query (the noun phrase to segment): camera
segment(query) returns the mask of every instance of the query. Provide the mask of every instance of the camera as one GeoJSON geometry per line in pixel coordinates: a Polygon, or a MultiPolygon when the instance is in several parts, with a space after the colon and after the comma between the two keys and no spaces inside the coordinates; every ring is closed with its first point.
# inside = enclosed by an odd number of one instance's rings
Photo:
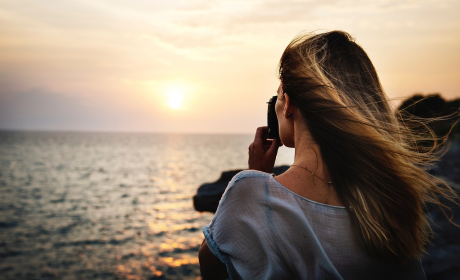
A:
{"type": "Polygon", "coordinates": [[[269,136],[273,139],[280,139],[279,136],[278,120],[277,117],[275,110],[275,105],[277,100],[277,96],[274,96],[270,98],[269,102],[267,102],[268,106],[267,115],[267,120],[268,132],[269,136]]]}

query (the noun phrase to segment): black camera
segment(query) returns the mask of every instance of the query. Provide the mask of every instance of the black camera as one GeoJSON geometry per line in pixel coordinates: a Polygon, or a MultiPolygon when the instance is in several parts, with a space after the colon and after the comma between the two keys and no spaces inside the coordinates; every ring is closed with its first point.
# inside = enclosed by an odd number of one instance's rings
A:
{"type": "Polygon", "coordinates": [[[267,123],[269,136],[273,139],[280,139],[279,136],[278,120],[277,117],[275,110],[275,105],[277,100],[277,96],[274,96],[270,98],[269,102],[267,102],[268,106],[267,115],[267,123]]]}

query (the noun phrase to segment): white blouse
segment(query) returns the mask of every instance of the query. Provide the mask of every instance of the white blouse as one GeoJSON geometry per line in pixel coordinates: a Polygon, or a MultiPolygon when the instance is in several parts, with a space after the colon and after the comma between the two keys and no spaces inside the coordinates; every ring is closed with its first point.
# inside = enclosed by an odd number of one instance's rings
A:
{"type": "Polygon", "coordinates": [[[226,266],[231,279],[378,279],[404,280],[413,279],[426,279],[420,260],[414,260],[403,266],[383,261],[369,255],[358,245],[358,241],[352,231],[348,213],[344,207],[328,205],[309,200],[289,190],[275,180],[270,174],[252,170],[240,172],[232,179],[222,197],[215,215],[210,224],[204,227],[203,231],[209,248],[226,266]]]}

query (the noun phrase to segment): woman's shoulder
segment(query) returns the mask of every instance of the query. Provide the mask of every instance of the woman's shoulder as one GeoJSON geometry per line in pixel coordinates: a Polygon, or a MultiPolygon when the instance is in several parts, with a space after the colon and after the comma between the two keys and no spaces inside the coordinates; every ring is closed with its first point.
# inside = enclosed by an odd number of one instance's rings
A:
{"type": "Polygon", "coordinates": [[[266,184],[272,176],[271,174],[255,170],[245,170],[238,173],[232,178],[227,187],[224,193],[223,197],[237,195],[239,196],[244,195],[252,195],[255,193],[260,191],[266,184]]]}
{"type": "Polygon", "coordinates": [[[231,182],[234,181],[236,181],[247,178],[248,180],[249,178],[256,179],[260,179],[261,181],[268,180],[271,176],[272,178],[272,174],[256,170],[243,170],[238,173],[232,178],[231,182]]]}

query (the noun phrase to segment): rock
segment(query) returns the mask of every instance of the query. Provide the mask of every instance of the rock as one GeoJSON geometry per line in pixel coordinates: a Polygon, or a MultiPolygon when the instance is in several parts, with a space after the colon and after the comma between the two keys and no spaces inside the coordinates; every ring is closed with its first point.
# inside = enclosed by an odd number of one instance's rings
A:
{"type": "Polygon", "coordinates": [[[442,157],[437,164],[430,169],[429,173],[435,176],[440,177],[444,179],[453,185],[453,187],[460,186],[460,143],[455,142],[450,145],[449,149],[442,157]]]}
{"type": "MultiPolygon", "coordinates": [[[[198,188],[197,194],[193,197],[193,201],[195,210],[201,212],[206,212],[204,211],[215,213],[222,195],[231,179],[238,173],[243,170],[234,170],[230,171],[222,172],[221,177],[216,181],[212,183],[206,183],[202,185],[198,188]]],[[[277,166],[279,167],[274,167],[272,172],[278,175],[282,173],[287,170],[290,166],[277,166]]]]}
{"type": "MultiPolygon", "coordinates": [[[[422,263],[428,280],[432,279],[435,280],[460,279],[460,263],[458,257],[460,254],[460,227],[453,224],[446,218],[439,207],[432,205],[428,205],[426,213],[432,220],[430,223],[434,232],[434,237],[431,243],[426,248],[426,253],[422,258],[422,263]]],[[[460,194],[460,146],[458,142],[454,142],[446,154],[442,157],[438,163],[428,171],[433,175],[439,177],[447,181],[452,188],[460,194]]],[[[450,202],[444,198],[440,198],[440,201],[449,207],[451,211],[446,210],[447,217],[452,217],[452,221],[460,226],[460,207],[450,202]]]]}
{"type": "Polygon", "coordinates": [[[431,243],[426,248],[426,253],[422,258],[422,263],[428,280],[433,279],[439,280],[456,279],[460,279],[460,263],[458,257],[460,254],[460,227],[456,226],[460,224],[460,207],[448,201],[444,198],[440,198],[441,202],[448,206],[451,211],[446,210],[447,217],[452,217],[452,222],[456,223],[456,225],[452,224],[444,215],[439,207],[432,205],[428,205],[427,210],[427,216],[431,219],[430,223],[434,232],[434,237],[431,243]]]}

